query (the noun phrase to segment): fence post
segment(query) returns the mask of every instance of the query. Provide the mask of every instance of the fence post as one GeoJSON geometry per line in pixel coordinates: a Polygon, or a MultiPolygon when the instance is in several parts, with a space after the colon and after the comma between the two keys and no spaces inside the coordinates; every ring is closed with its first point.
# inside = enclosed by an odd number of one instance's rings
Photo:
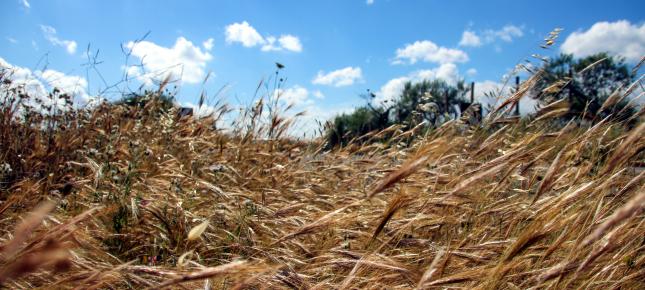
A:
{"type": "MultiPolygon", "coordinates": [[[[515,107],[515,115],[519,116],[520,114],[520,101],[518,98],[518,100],[515,107]]],[[[520,86],[520,77],[518,76],[517,75],[515,80],[516,82],[516,93],[519,92],[520,86]]]]}
{"type": "Polygon", "coordinates": [[[475,82],[473,82],[475,81],[471,82],[471,88],[470,97],[471,105],[474,104],[474,92],[475,82]]]}

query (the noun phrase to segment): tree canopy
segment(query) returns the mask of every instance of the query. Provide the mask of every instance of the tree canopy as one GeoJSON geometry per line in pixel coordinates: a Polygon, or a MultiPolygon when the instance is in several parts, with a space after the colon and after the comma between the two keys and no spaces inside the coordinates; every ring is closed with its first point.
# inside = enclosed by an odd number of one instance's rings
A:
{"type": "Polygon", "coordinates": [[[451,85],[442,80],[425,80],[417,83],[408,82],[404,84],[403,90],[400,96],[381,105],[377,105],[373,102],[376,96],[368,90],[367,94],[361,96],[367,100],[367,105],[357,108],[354,112],[337,116],[328,124],[327,137],[329,146],[343,145],[355,138],[376,130],[382,130],[396,124],[402,125],[404,129],[410,129],[424,122],[429,127],[434,127],[450,119],[458,118],[459,111],[471,104],[464,99],[468,90],[462,80],[455,85],[451,85]]]}
{"type": "MultiPolygon", "coordinates": [[[[548,103],[565,98],[569,103],[570,109],[568,114],[563,117],[567,119],[576,118],[594,118],[603,117],[611,112],[606,110],[602,112],[599,111],[603,103],[613,93],[631,83],[634,77],[624,60],[604,53],[600,53],[577,59],[569,54],[562,54],[545,64],[543,77],[532,90],[537,99],[543,103],[548,103]]],[[[620,118],[627,116],[632,110],[622,110],[626,104],[624,100],[613,106],[613,112],[623,112],[615,117],[620,118]]]]}

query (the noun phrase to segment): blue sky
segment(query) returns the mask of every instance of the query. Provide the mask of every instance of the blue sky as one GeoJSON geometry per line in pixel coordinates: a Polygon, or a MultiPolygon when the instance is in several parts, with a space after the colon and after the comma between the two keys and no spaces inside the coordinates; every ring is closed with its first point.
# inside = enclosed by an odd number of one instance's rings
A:
{"type": "Polygon", "coordinates": [[[308,110],[309,122],[314,118],[324,119],[365,102],[358,95],[371,88],[381,100],[394,96],[403,82],[428,78],[461,79],[478,82],[477,89],[498,87],[503,75],[534,53],[549,55],[563,51],[581,56],[600,51],[607,51],[624,57],[632,64],[645,54],[644,1],[405,1],[401,0],[285,1],[63,1],[6,0],[0,2],[0,57],[5,65],[27,70],[42,81],[67,86],[73,79],[75,93],[92,96],[106,85],[120,81],[126,70],[132,79],[129,85],[132,89],[156,79],[163,71],[174,73],[180,84],[178,102],[195,104],[202,88],[212,95],[224,86],[228,86],[221,96],[229,103],[236,106],[250,103],[258,83],[273,74],[276,60],[287,67],[280,73],[287,79],[283,96],[300,110],[308,110]],[[545,36],[557,26],[564,29],[556,44],[548,51],[539,48],[545,36]],[[86,50],[89,44],[93,52],[99,51],[97,68],[106,82],[94,71],[87,71],[86,50]],[[127,64],[121,45],[132,52],[127,64]],[[143,43],[132,43],[149,32],[143,43]],[[210,71],[211,76],[205,84],[201,81],[210,71]],[[143,67],[132,67],[143,62],[143,67]]]}

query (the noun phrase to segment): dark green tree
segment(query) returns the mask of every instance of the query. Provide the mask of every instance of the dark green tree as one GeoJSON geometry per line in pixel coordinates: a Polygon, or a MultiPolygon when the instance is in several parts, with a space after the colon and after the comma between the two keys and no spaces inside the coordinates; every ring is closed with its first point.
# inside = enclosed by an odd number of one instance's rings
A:
{"type": "Polygon", "coordinates": [[[465,86],[463,81],[459,81],[455,86],[450,85],[444,81],[435,79],[437,80],[426,80],[414,84],[410,82],[406,83],[401,96],[394,106],[394,123],[403,124],[409,127],[413,127],[424,121],[428,121],[429,125],[434,126],[441,122],[458,117],[457,107],[463,110],[469,104],[464,97],[470,90],[465,86]]]}
{"type": "Polygon", "coordinates": [[[345,145],[350,141],[355,138],[376,130],[381,130],[387,128],[390,124],[389,118],[387,116],[389,109],[373,106],[370,104],[365,106],[357,108],[356,110],[348,114],[342,114],[335,117],[332,122],[328,124],[327,133],[328,147],[334,147],[340,145],[345,145]]]}
{"type": "Polygon", "coordinates": [[[623,100],[610,109],[598,112],[605,100],[620,87],[624,87],[630,84],[634,77],[623,59],[611,56],[606,53],[600,53],[577,59],[569,54],[562,54],[545,65],[543,77],[533,89],[533,95],[543,103],[548,103],[565,98],[569,101],[570,111],[563,117],[567,119],[576,118],[589,118],[594,119],[601,118],[612,112],[622,112],[620,116],[613,116],[617,118],[623,118],[633,111],[629,110],[622,110],[627,102],[623,100]]]}
{"type": "Polygon", "coordinates": [[[354,112],[337,116],[326,125],[328,147],[347,144],[349,141],[373,131],[385,129],[394,124],[404,125],[404,129],[409,129],[427,121],[428,127],[433,127],[446,120],[459,117],[457,107],[462,110],[470,104],[465,101],[465,96],[469,90],[465,87],[463,82],[458,82],[456,86],[452,86],[441,80],[425,81],[417,83],[406,82],[401,96],[380,105],[374,105],[375,95],[369,91],[361,97],[367,100],[367,105],[357,108],[354,112]]]}

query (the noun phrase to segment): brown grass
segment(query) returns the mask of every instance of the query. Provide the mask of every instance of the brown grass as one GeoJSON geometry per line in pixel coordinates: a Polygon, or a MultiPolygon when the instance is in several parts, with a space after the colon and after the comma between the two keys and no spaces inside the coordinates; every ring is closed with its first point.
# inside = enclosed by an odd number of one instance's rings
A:
{"type": "MultiPolygon", "coordinates": [[[[560,113],[562,103],[548,107],[533,120],[506,119],[503,106],[482,125],[473,127],[454,121],[424,135],[400,132],[388,144],[356,144],[326,152],[321,139],[299,142],[283,136],[293,120],[272,113],[269,120],[262,120],[262,109],[256,106],[241,114],[238,124],[227,133],[210,128],[214,119],[177,118],[174,112],[161,112],[153,102],[143,108],[103,105],[91,110],[19,118],[20,99],[7,100],[18,91],[3,87],[4,103],[0,117],[0,163],[10,164],[12,173],[2,173],[0,203],[0,283],[6,288],[121,289],[126,288],[233,289],[349,289],[442,288],[519,289],[540,288],[645,289],[644,187],[642,165],[645,143],[643,123],[632,129],[604,120],[590,127],[583,125],[554,126],[550,119],[560,113]],[[409,145],[403,145],[413,135],[418,137],[409,145]]],[[[531,83],[503,103],[509,106],[518,101],[531,83]]]]}

